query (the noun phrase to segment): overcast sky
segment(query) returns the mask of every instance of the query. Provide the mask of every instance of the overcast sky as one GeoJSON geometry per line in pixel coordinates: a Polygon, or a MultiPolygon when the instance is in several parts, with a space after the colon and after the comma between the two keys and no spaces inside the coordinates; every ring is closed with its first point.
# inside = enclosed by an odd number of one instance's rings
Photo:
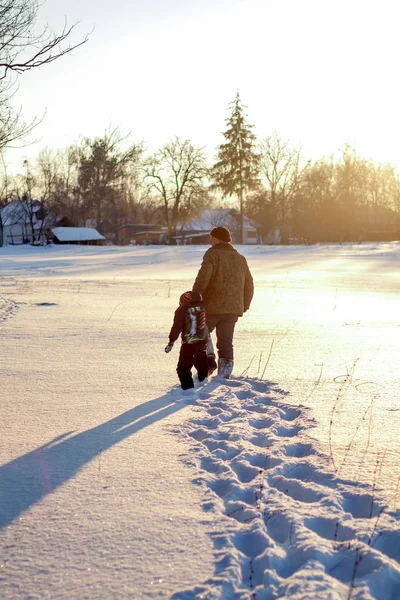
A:
{"type": "Polygon", "coordinates": [[[70,41],[77,42],[91,30],[89,42],[61,60],[23,75],[15,102],[27,119],[47,114],[35,133],[38,144],[23,151],[7,151],[7,161],[14,162],[36,155],[41,147],[64,148],[82,136],[99,137],[109,126],[120,126],[122,132],[131,131],[135,140],[144,140],[150,150],[156,149],[175,135],[190,139],[196,145],[205,146],[211,157],[221,138],[229,105],[238,89],[247,108],[248,118],[260,138],[275,132],[303,147],[306,156],[315,158],[335,152],[348,141],[363,155],[400,166],[399,79],[400,40],[398,29],[400,11],[398,0],[115,0],[46,0],[40,10],[41,19],[59,33],[67,16],[68,24],[78,23],[70,41]]]}

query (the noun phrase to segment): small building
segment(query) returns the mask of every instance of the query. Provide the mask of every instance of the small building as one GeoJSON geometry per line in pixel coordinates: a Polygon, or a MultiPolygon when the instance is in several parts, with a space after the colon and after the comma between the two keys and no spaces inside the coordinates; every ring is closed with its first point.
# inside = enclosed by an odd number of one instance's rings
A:
{"type": "Polygon", "coordinates": [[[400,239],[400,214],[397,212],[387,207],[379,206],[370,206],[367,210],[367,217],[362,232],[359,239],[366,241],[396,241],[400,239]]]}
{"type": "MultiPolygon", "coordinates": [[[[234,243],[240,243],[239,237],[240,223],[240,212],[234,209],[207,209],[197,217],[182,225],[178,229],[179,233],[176,237],[177,243],[184,243],[201,244],[208,243],[211,229],[218,226],[223,226],[229,228],[234,243]]],[[[243,244],[255,244],[260,243],[261,239],[256,223],[248,217],[244,215],[243,220],[243,244]]]]}
{"type": "Polygon", "coordinates": [[[119,227],[117,235],[117,240],[120,245],[137,244],[163,244],[167,238],[167,228],[151,224],[126,224],[119,227]]]}
{"type": "Polygon", "coordinates": [[[9,245],[32,244],[45,242],[44,228],[45,210],[41,202],[37,200],[24,200],[15,200],[4,206],[1,210],[1,214],[4,244],[9,245]]]}
{"type": "Polygon", "coordinates": [[[111,245],[116,242],[117,236],[118,227],[111,222],[107,219],[104,219],[98,224],[97,229],[106,239],[107,243],[111,245]]]}
{"type": "Polygon", "coordinates": [[[61,216],[63,217],[53,218],[52,222],[52,226],[57,227],[76,227],[77,225],[70,218],[66,216],[61,216]]]}
{"type": "Polygon", "coordinates": [[[277,226],[272,228],[263,236],[263,240],[265,244],[270,245],[277,245],[281,243],[281,228],[277,226]]]}
{"type": "Polygon", "coordinates": [[[50,237],[55,244],[68,244],[91,245],[104,245],[106,238],[97,231],[96,229],[87,227],[54,227],[50,229],[50,237]]]}

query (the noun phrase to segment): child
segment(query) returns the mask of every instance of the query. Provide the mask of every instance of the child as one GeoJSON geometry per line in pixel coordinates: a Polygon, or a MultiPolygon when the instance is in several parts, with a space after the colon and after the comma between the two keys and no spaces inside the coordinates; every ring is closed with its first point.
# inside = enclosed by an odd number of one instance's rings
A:
{"type": "Polygon", "coordinates": [[[203,381],[208,375],[208,366],[206,350],[207,342],[209,338],[209,334],[206,322],[206,318],[204,304],[200,293],[188,291],[181,295],[179,303],[179,307],[175,311],[173,324],[169,336],[169,343],[165,348],[165,352],[170,352],[175,342],[181,333],[182,341],[177,369],[177,373],[183,390],[194,388],[194,384],[191,370],[193,366],[196,368],[199,381],[203,381]]]}

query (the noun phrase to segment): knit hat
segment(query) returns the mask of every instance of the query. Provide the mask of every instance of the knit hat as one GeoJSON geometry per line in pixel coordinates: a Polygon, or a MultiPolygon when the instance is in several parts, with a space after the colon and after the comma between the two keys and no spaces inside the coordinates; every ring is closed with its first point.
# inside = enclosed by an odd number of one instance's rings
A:
{"type": "Polygon", "coordinates": [[[221,241],[230,243],[232,240],[229,229],[225,227],[219,226],[220,227],[215,227],[211,230],[210,235],[215,238],[216,238],[221,241]]]}
{"type": "Polygon", "coordinates": [[[201,302],[202,300],[202,296],[201,294],[197,292],[187,291],[180,296],[179,305],[185,304],[189,304],[193,302],[201,302]]]}

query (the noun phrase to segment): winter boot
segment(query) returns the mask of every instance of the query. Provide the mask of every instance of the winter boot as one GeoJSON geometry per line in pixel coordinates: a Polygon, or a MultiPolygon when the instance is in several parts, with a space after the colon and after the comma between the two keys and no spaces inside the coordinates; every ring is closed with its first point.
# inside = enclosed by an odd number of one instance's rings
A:
{"type": "Polygon", "coordinates": [[[218,376],[220,376],[227,379],[231,376],[234,364],[233,360],[223,358],[219,358],[218,363],[218,376]]]}
{"type": "Polygon", "coordinates": [[[211,376],[214,371],[218,368],[217,363],[215,357],[215,355],[207,355],[208,369],[208,376],[211,376]]]}
{"type": "Polygon", "coordinates": [[[209,337],[207,343],[206,350],[208,366],[208,376],[212,376],[210,375],[218,368],[216,360],[215,353],[211,337],[209,337]]]}

